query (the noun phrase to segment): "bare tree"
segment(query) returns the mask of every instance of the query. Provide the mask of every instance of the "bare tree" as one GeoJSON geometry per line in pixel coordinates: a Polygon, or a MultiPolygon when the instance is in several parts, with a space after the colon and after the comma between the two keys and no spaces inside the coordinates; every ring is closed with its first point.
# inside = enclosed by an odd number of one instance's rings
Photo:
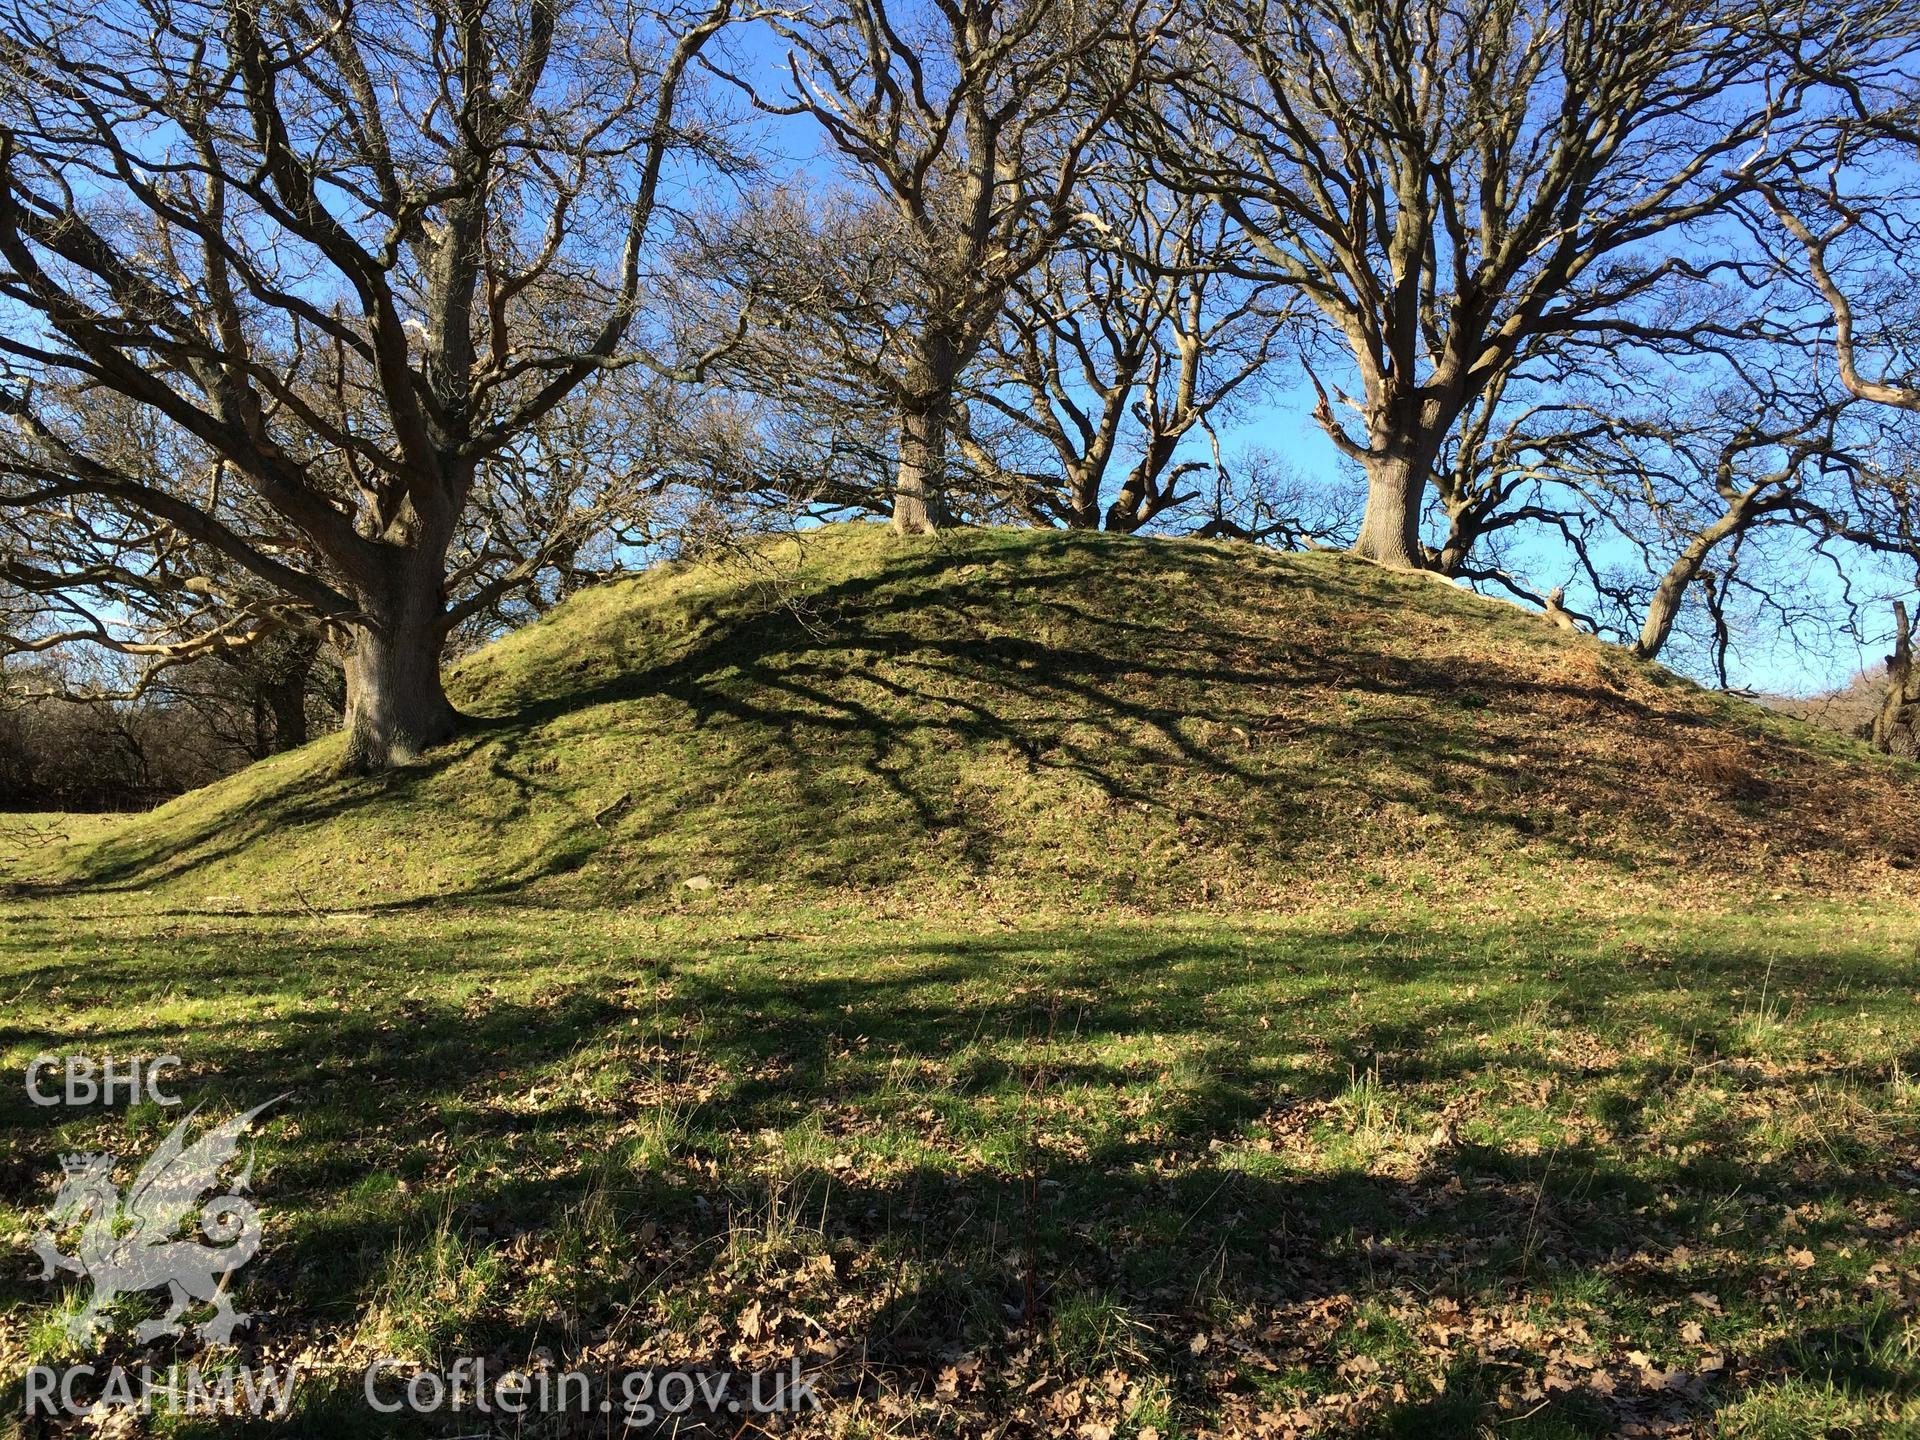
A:
{"type": "MultiPolygon", "coordinates": [[[[1798,158],[1758,189],[1768,213],[1792,242],[1780,259],[1783,275],[1801,275],[1831,314],[1836,377],[1848,393],[1862,400],[1907,413],[1920,413],[1920,317],[1912,259],[1920,228],[1920,198],[1907,159],[1920,145],[1920,82],[1907,55],[1896,54],[1867,69],[1835,76],[1804,56],[1792,57],[1822,78],[1841,83],[1851,106],[1832,124],[1826,151],[1798,158]]],[[[1866,474],[1856,483],[1845,514],[1824,507],[1817,518],[1828,532],[1866,547],[1910,559],[1920,578],[1920,485],[1912,473],[1912,434],[1905,435],[1906,462],[1866,474]]],[[[1913,663],[1911,625],[1906,603],[1895,600],[1893,639],[1882,706],[1865,733],[1883,751],[1912,757],[1920,753],[1920,678],[1913,663]]]]}
{"type": "MultiPolygon", "coordinates": [[[[1890,373],[1869,379],[1859,368],[1862,345],[1854,304],[1834,273],[1831,258],[1834,247],[1845,236],[1872,224],[1867,210],[1842,198],[1837,190],[1828,190],[1824,202],[1839,217],[1817,232],[1782,199],[1783,186],[1767,186],[1764,192],[1768,203],[1785,229],[1800,244],[1809,277],[1834,316],[1834,348],[1839,380],[1854,396],[1868,401],[1920,412],[1920,382],[1890,373]]],[[[1893,340],[1908,339],[1895,333],[1886,337],[1893,340]]],[[[1903,235],[1902,242],[1911,242],[1912,234],[1903,235]]]]}
{"type": "MultiPolygon", "coordinates": [[[[1456,540],[1434,554],[1450,574],[1495,585],[1551,611],[1550,599],[1502,567],[1504,550],[1536,571],[1566,565],[1564,586],[1592,596],[1584,613],[1562,599],[1559,608],[1586,628],[1615,637],[1645,659],[1663,656],[1675,636],[1726,685],[1733,642],[1764,620],[1767,632],[1802,648],[1859,635],[1866,610],[1884,597],[1883,585],[1918,560],[1912,483],[1896,468],[1911,442],[1844,391],[1807,372],[1804,342],[1730,349],[1708,363],[1650,370],[1631,349],[1615,354],[1612,376],[1599,371],[1514,414],[1500,431],[1479,441],[1477,459],[1455,458],[1456,470],[1477,472],[1469,486],[1451,478],[1439,491],[1469,490],[1493,509],[1483,555],[1455,566],[1456,540]]],[[[1452,442],[1456,458],[1481,431],[1468,424],[1452,442]]]]}
{"type": "MultiPolygon", "coordinates": [[[[1738,551],[1757,528],[1775,520],[1797,518],[1799,498],[1811,472],[1834,462],[1831,418],[1824,428],[1803,426],[1797,419],[1774,425],[1759,420],[1743,423],[1706,456],[1692,460],[1713,496],[1709,503],[1667,504],[1664,518],[1683,517],[1668,533],[1678,530],[1676,551],[1654,585],[1632,651],[1647,660],[1657,657],[1666,645],[1686,594],[1706,574],[1710,559],[1723,548],[1738,551]]],[[[1724,578],[1707,594],[1710,610],[1725,604],[1728,580],[1724,578]]],[[[1724,650],[1717,663],[1725,680],[1724,650]]]]}
{"type": "MultiPolygon", "coordinates": [[[[130,570],[184,542],[227,559],[308,618],[347,630],[349,763],[381,768],[446,738],[458,723],[438,671],[451,626],[448,561],[486,465],[540,425],[592,375],[631,360],[627,339],[645,299],[645,258],[673,156],[703,142],[677,109],[693,57],[729,17],[728,0],[683,11],[538,0],[256,4],[235,0],[152,0],[112,10],[58,0],[0,11],[0,290],[11,312],[0,337],[0,509],[113,513],[130,570]],[[155,479],[92,447],[81,419],[100,393],[130,401],[206,464],[155,479]],[[229,487],[245,488],[248,504],[223,504],[229,487]]],[[[242,640],[261,617],[218,607],[183,645],[208,650],[242,640]]]]}
{"type": "Polygon", "coordinates": [[[1268,273],[1311,298],[1358,383],[1353,392],[1309,369],[1320,399],[1317,417],[1338,449],[1365,470],[1370,488],[1356,552],[1399,567],[1427,563],[1419,535],[1424,502],[1449,436],[1477,401],[1523,382],[1572,346],[1625,339],[1682,346],[1743,333],[1736,317],[1673,311],[1673,289],[1738,265],[1702,240],[1762,171],[1798,142],[1822,87],[1811,72],[1781,59],[1782,43],[1840,68],[1840,52],[1901,24],[1902,6],[1879,0],[1864,7],[1832,0],[1692,0],[1656,5],[1620,0],[1224,0],[1209,8],[1175,107],[1139,107],[1132,120],[1151,162],[1177,185],[1216,196],[1257,247],[1268,273]],[[1357,432],[1339,418],[1336,403],[1358,417],[1357,432]]]}
{"type": "MultiPolygon", "coordinates": [[[[306,743],[314,715],[339,719],[340,656],[353,641],[347,626],[309,612],[228,556],[121,507],[80,496],[61,504],[0,509],[0,595],[11,597],[0,619],[0,657],[72,648],[100,651],[87,665],[40,667],[29,692],[65,702],[116,705],[152,700],[202,717],[216,742],[253,759],[306,743]]],[[[622,572],[655,552],[677,509],[666,496],[686,479],[669,449],[684,434],[684,389],[625,369],[593,376],[544,419],[483,462],[448,554],[446,654],[461,653],[546,610],[578,589],[622,572]]],[[[110,392],[94,390],[70,420],[88,455],[111,456],[114,470],[155,490],[166,490],[183,474],[207,478],[200,499],[209,514],[238,533],[273,533],[275,517],[248,486],[226,483],[220,460],[179,438],[156,412],[110,392]]]]}
{"type": "Polygon", "coordinates": [[[689,418],[706,406],[705,383],[686,383],[636,366],[592,376],[534,426],[486,458],[449,556],[448,591],[451,645],[462,652],[543,614],[582,588],[617,577],[658,554],[682,509],[675,492],[700,481],[689,473],[689,418]]]}
{"type": "Polygon", "coordinates": [[[1320,477],[1305,477],[1273,452],[1251,446],[1215,468],[1192,533],[1199,538],[1226,538],[1288,550],[1343,549],[1350,547],[1364,502],[1363,489],[1341,476],[1329,483],[1320,477]]]}
{"type": "Polygon", "coordinates": [[[1215,205],[1158,188],[1142,171],[1117,168],[1086,192],[1083,223],[1015,285],[1003,322],[983,348],[983,364],[968,385],[968,423],[958,434],[962,452],[986,474],[998,477],[1028,518],[1044,523],[1129,533],[1205,497],[1193,478],[1213,468],[1211,418],[1257,390],[1285,331],[1288,314],[1272,283],[1241,280],[1233,273],[1243,244],[1215,205]],[[981,411],[993,411],[1001,429],[1036,440],[1043,469],[1011,470],[971,429],[981,411]],[[1133,457],[1115,487],[1109,484],[1121,456],[1133,457]],[[1209,448],[1196,455],[1190,442],[1205,436],[1209,448]]]}
{"type": "Polygon", "coordinates": [[[210,741],[247,763],[306,744],[313,734],[316,718],[327,731],[338,725],[341,673],[337,657],[319,634],[282,628],[243,648],[217,651],[196,661],[169,668],[137,697],[197,718],[210,741]]]}
{"type": "Polygon", "coordinates": [[[1755,188],[1768,213],[1793,242],[1781,259],[1784,274],[1800,275],[1832,314],[1834,351],[1840,383],[1857,398],[1908,410],[1920,410],[1920,315],[1914,303],[1916,277],[1911,265],[1915,239],[1920,237],[1920,189],[1907,162],[1920,147],[1920,69],[1910,51],[1892,46],[1841,70],[1820,54],[1789,53],[1785,58],[1812,81],[1836,88],[1846,101],[1823,132],[1822,143],[1782,158],[1755,188]],[[1883,374],[1862,373],[1863,351],[1878,351],[1886,366],[1883,374]],[[1864,294],[1873,322],[1863,327],[1856,299],[1864,294]],[[1847,270],[1857,267],[1867,272],[1850,284],[1847,270]]]}
{"type": "Polygon", "coordinates": [[[1895,602],[1894,650],[1886,659],[1887,687],[1879,709],[1871,723],[1868,736],[1880,751],[1920,760],[1920,672],[1914,664],[1911,624],[1905,603],[1895,602]]]}
{"type": "Polygon", "coordinates": [[[1014,287],[1044,261],[1074,222],[1086,164],[1116,109],[1140,85],[1155,38],[1146,0],[943,0],[896,10],[883,0],[829,0],[796,16],[769,12],[767,22],[789,47],[783,86],[728,72],[762,110],[811,119],[860,193],[824,219],[798,204],[760,211],[761,233],[743,253],[777,269],[781,279],[758,287],[781,326],[870,390],[892,413],[898,438],[892,521],[903,534],[931,530],[943,522],[943,490],[960,376],[1000,321],[1014,287]],[[802,229],[783,244],[764,230],[772,219],[802,229]]]}

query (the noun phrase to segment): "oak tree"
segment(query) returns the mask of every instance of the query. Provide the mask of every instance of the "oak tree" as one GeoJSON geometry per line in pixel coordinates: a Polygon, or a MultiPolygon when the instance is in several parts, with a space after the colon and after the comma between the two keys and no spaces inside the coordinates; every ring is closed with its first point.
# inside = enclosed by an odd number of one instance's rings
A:
{"type": "MultiPolygon", "coordinates": [[[[191,579],[173,559],[187,546],[218,556],[303,619],[347,632],[349,763],[384,768],[450,736],[458,718],[441,685],[441,650],[465,603],[448,563],[487,471],[600,372],[629,363],[663,191],[713,139],[686,105],[692,60],[729,18],[729,0],[683,9],[547,0],[268,0],[142,0],[111,7],[51,0],[0,12],[0,505],[112,537],[112,564],[159,584],[191,579]],[[86,422],[102,396],[128,403],[192,462],[159,474],[131,465],[86,422]]],[[[179,642],[206,648],[244,639],[269,615],[262,605],[205,608],[203,626],[179,642]]]]}

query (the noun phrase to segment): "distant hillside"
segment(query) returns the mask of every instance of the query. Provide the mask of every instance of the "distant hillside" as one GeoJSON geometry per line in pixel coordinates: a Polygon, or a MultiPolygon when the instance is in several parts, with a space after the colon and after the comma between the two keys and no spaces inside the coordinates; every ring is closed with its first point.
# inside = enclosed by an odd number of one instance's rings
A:
{"type": "Polygon", "coordinates": [[[1850,737],[1856,736],[1873,722],[1887,693],[1887,679],[1884,666],[1856,675],[1847,685],[1812,696],[1761,695],[1756,699],[1766,707],[1850,737]]]}
{"type": "Polygon", "coordinates": [[[587,593],[459,666],[452,692],[479,723],[405,773],[374,780],[336,779],[337,737],[277,758],[62,851],[46,874],[254,905],[361,905],[520,891],[609,902],[725,904],[739,894],[885,891],[901,898],[1046,896],[1088,906],[1290,905],[1310,893],[1385,885],[1498,894],[1500,876],[1556,866],[1570,884],[1909,888],[1920,851],[1920,774],[1843,739],[1711,692],[1501,602],[1334,554],[1278,555],[1239,545],[992,529],[905,542],[878,526],[856,524],[771,544],[755,558],[665,569],[587,593]]]}

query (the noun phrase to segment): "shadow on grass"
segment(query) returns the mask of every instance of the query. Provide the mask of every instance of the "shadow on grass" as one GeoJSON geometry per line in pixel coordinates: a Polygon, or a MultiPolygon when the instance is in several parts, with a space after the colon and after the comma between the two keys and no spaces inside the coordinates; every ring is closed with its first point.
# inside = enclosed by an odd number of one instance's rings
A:
{"type": "Polygon", "coordinates": [[[662,622],[697,638],[623,669],[617,655],[563,655],[499,685],[510,706],[416,766],[373,780],[335,780],[300,769],[275,789],[223,792],[178,823],[145,823],[89,852],[89,888],[135,889],[212,868],[257,846],[301,846],[307,833],[345,816],[435,824],[453,775],[491,806],[476,835],[542,826],[543,844],[506,862],[475,839],[447,882],[374,876],[403,905],[506,896],[587,869],[586,893],[615,898],[659,892],[659,857],[692,847],[700,863],[739,885],[893,885],[933,871],[948,879],[1020,870],[1032,847],[1101,848],[1121,857],[1091,881],[1117,894],[1194,900],[1222,875],[1258,875],[1325,841],[1330,824],[1416,848],[1428,819],[1469,848],[1529,847],[1544,861],[1584,859],[1629,872],[1668,852],[1736,872],[1758,844],[1836,864],[1869,852],[1920,856],[1920,819],[1838,779],[1836,767],[1784,742],[1726,728],[1710,704],[1645,667],[1632,696],[1603,677],[1604,665],[1547,674],[1558,641],[1534,640],[1531,622],[1450,591],[1335,562],[1291,563],[1211,546],[1149,547],[1111,536],[1002,536],[896,553],[866,573],[810,584],[792,607],[739,594],[685,601],[662,622]],[[604,794],[605,757],[583,774],[551,774],[557,726],[612,731],[635,763],[625,796],[604,794]],[[1030,783],[1052,804],[1082,796],[1081,833],[1051,842],[1011,833],[1032,821],[1006,798],[1030,783]],[[1693,746],[1752,744],[1725,794],[1674,766],[1693,746]],[[1151,866],[1135,859],[1145,848],[1172,852],[1151,866]],[[1754,784],[1779,803],[1749,804],[1754,784]]]}
{"type": "MultiPolygon", "coordinates": [[[[461,1257],[498,1255],[505,1273],[408,1317],[428,1352],[504,1356],[640,1345],[688,1305],[713,1319],[669,1332],[675,1365],[739,1370],[738,1355],[811,1354],[829,1405],[880,1394],[930,1396],[944,1367],[976,1354],[1016,1375],[954,1402],[974,1415],[1013,1416],[1028,1382],[1057,1388],[1119,1366],[1158,1378],[1183,1424],[1218,1423],[1238,1405],[1333,1403],[1366,1306],[1420,1312],[1438,1298],[1485,1316],[1509,1307],[1593,1322],[1597,1341],[1671,1350],[1671,1312],[1704,1291],[1734,1307],[1777,1280],[1780,1249],[1858,1245],[1848,1217],[1878,1211],[1911,1240],[1911,1136],[1864,1153],[1767,1152],[1750,1113],[1711,1109],[1649,1146],[1634,1142],[1634,1118],[1722,1060],[1699,1043],[1753,969],[1750,955],[1702,947],[1680,997],[1660,971],[1594,963],[1573,986],[1544,979],[1576,942],[1505,928],[1425,936],[1416,955],[1368,929],[1246,938],[1119,927],[956,939],[837,939],[825,960],[791,937],[682,953],[616,945],[559,966],[533,996],[501,994],[499,956],[524,950],[523,932],[469,921],[471,933],[370,943],[300,934],[259,936],[245,972],[203,945],[127,940],[81,960],[18,960],[8,974],[73,1008],[114,1007],[88,1026],[84,1043],[103,1052],[186,1054],[185,1097],[236,1106],[290,1088],[297,1093],[261,1148],[270,1244],[244,1275],[268,1347],[349,1339],[394,1300],[395,1277],[446,1234],[461,1257]],[[1666,1041],[1583,1061],[1562,1048],[1571,1018],[1515,1040],[1513,1018],[1545,994],[1563,1008],[1664,1031],[1666,1041]],[[1573,1125],[1575,1106],[1530,1128],[1493,1094],[1575,1093],[1600,1083],[1610,1135],[1573,1125]],[[1482,997],[1428,984],[1452,954],[1508,954],[1509,984],[1482,997]],[[1359,1118],[1356,1078],[1372,1073],[1404,1114],[1377,1123],[1359,1118]],[[174,994],[220,997],[231,1017],[149,1018],[174,994]],[[592,1214],[603,1255],[542,1272],[592,1214]],[[1505,1118],[1474,1131],[1439,1112],[1461,1097],[1505,1118]],[[1092,1306],[1118,1319],[1073,1341],[1062,1318],[1092,1306]],[[770,1334],[749,1334],[742,1312],[764,1299],[770,1334]],[[1371,1154],[1352,1150],[1370,1125],[1386,1137],[1371,1154]]],[[[1346,1433],[1472,1435],[1544,1360],[1547,1343],[1442,1340],[1443,1392],[1424,1394],[1433,1356],[1381,1320],[1377,1374],[1407,1380],[1411,1399],[1375,1395],[1346,1433]]],[[[1622,1423],[1702,1416],[1752,1382],[1727,1378],[1546,1395],[1517,1434],[1610,1434],[1622,1423]]],[[[1744,1358],[1749,1377],[1795,1373],[1820,1353],[1866,1403],[1908,1395],[1897,1352],[1805,1310],[1783,1288],[1779,1312],[1796,1344],[1744,1358]]],[[[50,1194],[49,1120],[10,1092],[0,1110],[8,1193],[50,1194]]],[[[1897,977],[1869,959],[1808,954],[1777,969],[1774,983],[1858,996],[1897,977]]],[[[307,1433],[379,1433],[353,1393],[303,1411],[307,1433]]],[[[1727,1079],[1758,1104],[1807,1077],[1776,1066],[1727,1079]]],[[[174,1117],[143,1111],[109,1140],[148,1149],[174,1117]]],[[[1,1040],[15,1047],[64,1045],[52,1026],[17,1018],[1,1040]]],[[[12,1311],[45,1298],[15,1264],[0,1299],[12,1311]]],[[[440,1432],[412,1418],[387,1434],[474,1433],[472,1415],[440,1432]]],[[[76,1139],[120,1122],[68,1120],[76,1139]]],[[[1041,1417],[1002,1433],[1048,1434],[1041,1417]]]]}

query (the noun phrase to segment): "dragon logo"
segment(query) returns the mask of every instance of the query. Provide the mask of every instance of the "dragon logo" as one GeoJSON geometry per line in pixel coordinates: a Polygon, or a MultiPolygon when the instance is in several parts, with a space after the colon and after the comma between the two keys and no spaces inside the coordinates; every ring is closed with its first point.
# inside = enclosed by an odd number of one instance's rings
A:
{"type": "Polygon", "coordinates": [[[170,1304],[164,1317],[139,1323],[134,1334],[140,1342],[184,1334],[182,1318],[190,1302],[212,1303],[215,1313],[193,1328],[202,1341],[225,1343],[252,1316],[233,1309],[224,1287],[229,1274],[257,1253],[262,1233],[257,1209],[237,1192],[247,1190],[254,1163],[252,1154],[229,1192],[200,1203],[200,1196],[215,1187],[219,1171],[237,1156],[240,1138],[258,1115],[285,1096],[279,1096],[206,1132],[189,1147],[184,1135],[198,1108],[175,1125],[123,1195],[112,1179],[115,1155],[71,1155],[62,1157],[65,1179],[47,1216],[48,1224],[33,1237],[33,1251],[43,1261],[43,1281],[66,1269],[92,1281],[89,1303],[69,1321],[68,1334],[77,1341],[91,1341],[106,1325],[105,1311],[121,1296],[166,1287],[170,1304]],[[57,1236],[77,1224],[81,1226],[76,1256],[58,1250],[57,1236]],[[206,1245],[180,1234],[197,1208],[206,1245]]]}

